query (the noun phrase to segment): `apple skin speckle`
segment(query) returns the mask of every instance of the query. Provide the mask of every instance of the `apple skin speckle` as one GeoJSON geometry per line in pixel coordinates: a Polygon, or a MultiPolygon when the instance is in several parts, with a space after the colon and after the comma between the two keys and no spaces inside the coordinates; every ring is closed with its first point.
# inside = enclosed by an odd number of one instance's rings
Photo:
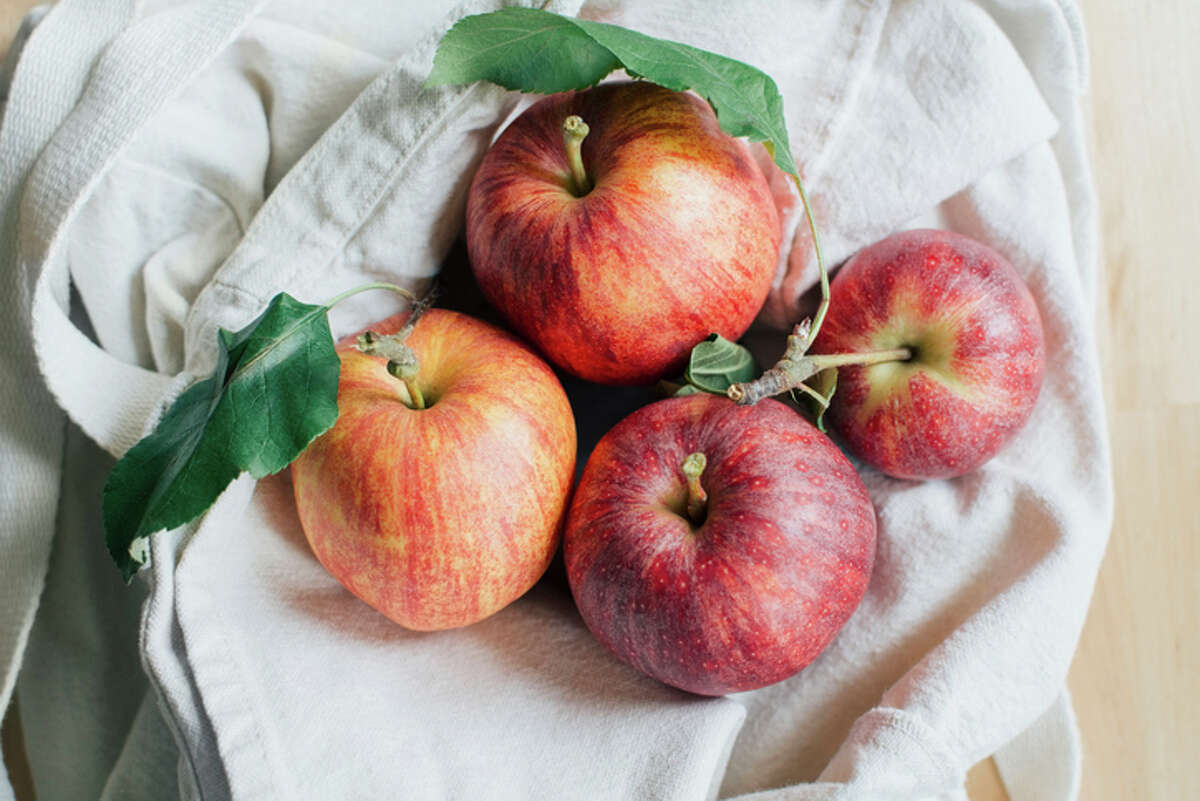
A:
{"type": "Polygon", "coordinates": [[[474,274],[483,293],[516,331],[565,371],[590,381],[609,384],[647,384],[681,371],[692,347],[713,331],[734,341],[744,333],[765,301],[775,271],[781,237],[780,222],[771,191],[747,144],[722,132],[709,105],[695,95],[673,91],[645,82],[607,84],[586,91],[553,95],[538,102],[507,127],[486,154],[472,182],[467,200],[466,241],[474,274]],[[571,191],[561,123],[570,115],[580,116],[591,129],[582,146],[582,159],[593,188],[579,197],[571,191]]]}
{"type": "Polygon", "coordinates": [[[1041,387],[1045,360],[1042,324],[1034,299],[1014,267],[995,250],[960,234],[937,230],[915,230],[895,234],[859,252],[840,270],[831,286],[831,306],[811,353],[865,352],[905,347],[915,350],[911,361],[839,368],[838,387],[827,416],[842,442],[866,463],[891,476],[910,479],[951,478],[975,470],[1009,443],[1030,417],[1041,387]]]}
{"type": "Polygon", "coordinates": [[[804,668],[827,646],[855,610],[866,590],[875,557],[876,516],[864,485],[840,451],[794,411],[773,399],[742,407],[722,397],[700,394],[656,402],[627,417],[604,437],[590,456],[572,503],[564,536],[564,556],[572,592],[587,627],[620,659],[664,683],[701,695],[718,695],[752,689],[783,680],[804,668]],[[707,514],[697,526],[685,514],[686,483],[680,469],[684,457],[699,450],[709,461],[700,481],[708,494],[707,514]],[[809,474],[794,468],[798,459],[825,478],[822,497],[813,495],[809,474]],[[654,471],[634,474],[633,466],[649,464],[654,471]]]}
{"type": "MultiPolygon", "coordinates": [[[[386,369],[386,359],[358,352],[352,336],[340,343],[339,416],[336,425],[312,443],[290,467],[297,509],[304,534],[319,562],[352,593],[396,623],[413,630],[438,630],[468,625],[493,614],[527,591],[545,572],[557,548],[574,471],[576,444],[574,420],[566,394],[549,366],[512,334],[465,315],[434,308],[421,319],[406,342],[420,359],[419,384],[430,407],[417,411],[402,402],[396,379],[386,369]]],[[[371,326],[377,334],[399,331],[408,315],[399,315],[371,326]]]]}

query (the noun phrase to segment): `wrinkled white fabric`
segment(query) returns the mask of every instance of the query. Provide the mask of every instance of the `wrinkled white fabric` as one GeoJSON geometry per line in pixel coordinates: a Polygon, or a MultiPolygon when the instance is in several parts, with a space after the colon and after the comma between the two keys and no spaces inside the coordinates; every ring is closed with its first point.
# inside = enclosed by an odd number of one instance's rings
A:
{"type": "MultiPolygon", "coordinates": [[[[60,486],[63,476],[65,417],[42,382],[34,359],[30,315],[31,279],[18,267],[18,206],[24,184],[45,143],[73,107],[83,87],[90,64],[109,37],[114,36],[130,13],[126,3],[114,2],[95,8],[87,24],[70,12],[46,17],[45,8],[37,8],[26,18],[0,71],[0,256],[0,294],[5,312],[0,317],[0,524],[0,710],[8,708],[46,578],[56,520],[60,518],[60,486]],[[51,39],[63,50],[54,54],[44,45],[51,39]]],[[[0,799],[13,796],[5,773],[0,785],[0,799]]],[[[93,720],[101,715],[89,711],[82,719],[93,720]]]]}
{"type": "MultiPolygon", "coordinates": [[[[139,642],[153,697],[131,690],[120,714],[122,747],[107,747],[107,797],[148,797],[173,750],[144,747],[166,726],[178,749],[179,794],[193,798],[552,798],[961,799],[965,769],[993,752],[1015,801],[1072,799],[1078,790],[1078,742],[1063,687],[1110,525],[1110,474],[1092,326],[1097,267],[1095,213],[1078,106],[1086,76],[1081,23],[1071,2],[1015,0],[801,3],[597,0],[581,13],[727,54],[764,68],[780,84],[791,137],[831,265],[896,229],[936,223],[981,239],[1005,253],[1031,285],[1046,327],[1048,362],[1044,388],[1031,422],[1014,443],[978,472],[954,481],[902,482],[863,470],[881,524],[876,571],[862,606],[829,649],[792,680],[723,699],[695,699],[636,674],[607,655],[580,623],[563,583],[552,578],[489,621],[450,633],[403,632],[347,594],[312,558],[298,526],[286,474],[257,483],[239,478],[200,522],[156,536],[139,642]]],[[[461,15],[497,6],[488,0],[406,6],[370,0],[317,9],[303,2],[188,4],[156,0],[125,10],[65,74],[15,80],[0,149],[12,147],[12,108],[24,125],[40,81],[74,89],[24,147],[28,186],[5,185],[5,222],[21,249],[5,280],[31,288],[19,295],[49,390],[85,432],[114,454],[128,448],[190,379],[212,369],[216,326],[242,327],[280,290],[313,302],[380,277],[417,287],[436,273],[461,227],[464,196],[474,165],[519,98],[487,85],[421,91],[438,37],[461,15]],[[89,316],[99,349],[68,323],[68,276],[89,316]]],[[[810,312],[815,263],[801,210],[784,181],[775,182],[787,230],[774,290],[759,322],[780,328],[810,312]]],[[[44,519],[4,538],[4,548],[24,555],[1,568],[30,613],[50,549],[51,524],[44,519]]],[[[69,652],[74,641],[37,636],[62,617],[73,561],[54,562],[27,671],[69,652]]],[[[95,511],[78,459],[62,467],[49,448],[34,486],[51,511],[63,475],[63,507],[95,511]]],[[[31,65],[76,39],[86,0],[62,0],[27,47],[31,65]]],[[[372,293],[338,308],[332,324],[342,334],[394,310],[394,301],[372,293]]],[[[5,407],[5,432],[19,432],[31,408],[15,395],[5,407]]],[[[5,450],[5,475],[34,463],[34,454],[5,450]]],[[[59,516],[60,541],[89,525],[75,514],[59,516]]],[[[29,681],[28,703],[54,704],[45,682],[29,681]]],[[[23,617],[0,644],[19,657],[23,617]]],[[[32,761],[52,798],[51,759],[32,761]]],[[[576,14],[580,2],[560,0],[551,9],[576,14]]]]}

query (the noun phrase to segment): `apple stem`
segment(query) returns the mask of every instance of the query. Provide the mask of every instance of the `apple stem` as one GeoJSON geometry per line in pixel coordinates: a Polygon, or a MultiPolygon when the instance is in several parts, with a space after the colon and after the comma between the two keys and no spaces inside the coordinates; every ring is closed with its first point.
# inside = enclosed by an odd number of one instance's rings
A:
{"type": "Polygon", "coordinates": [[[436,295],[436,289],[431,289],[427,294],[413,305],[411,314],[401,329],[394,334],[382,335],[369,330],[360,335],[356,342],[357,349],[364,354],[383,357],[388,359],[386,367],[388,373],[402,382],[405,388],[408,399],[405,403],[412,409],[421,410],[426,408],[425,400],[417,382],[420,364],[415,353],[405,342],[414,329],[418,321],[432,305],[436,295]]]}
{"type": "Polygon", "coordinates": [[[415,358],[411,361],[390,360],[386,366],[389,373],[403,382],[410,399],[409,407],[416,410],[424,410],[426,406],[423,395],[416,380],[419,369],[419,365],[415,358]]]}
{"type": "Polygon", "coordinates": [[[872,352],[810,355],[806,354],[811,338],[810,321],[806,320],[796,325],[788,340],[788,345],[782,358],[771,368],[754,381],[734,384],[728,388],[726,395],[740,405],[752,405],[765,398],[803,387],[805,381],[823,370],[843,366],[859,366],[898,361],[906,361],[912,358],[913,352],[908,347],[872,352]]]}
{"type": "Polygon", "coordinates": [[[910,348],[900,348],[881,351],[815,355],[810,355],[805,358],[815,367],[817,372],[830,367],[851,366],[862,366],[894,361],[906,361],[912,358],[912,352],[910,348]]]}
{"type": "Polygon", "coordinates": [[[681,470],[687,481],[687,501],[686,508],[688,517],[693,523],[698,524],[704,520],[708,496],[700,482],[700,477],[707,465],[707,460],[705,454],[701,452],[695,452],[688,455],[682,463],[681,470]]]}
{"type": "Polygon", "coordinates": [[[592,187],[583,164],[581,153],[581,146],[583,141],[590,132],[589,126],[577,115],[570,115],[563,122],[563,138],[570,170],[569,189],[574,196],[580,197],[588,193],[592,187]]]}

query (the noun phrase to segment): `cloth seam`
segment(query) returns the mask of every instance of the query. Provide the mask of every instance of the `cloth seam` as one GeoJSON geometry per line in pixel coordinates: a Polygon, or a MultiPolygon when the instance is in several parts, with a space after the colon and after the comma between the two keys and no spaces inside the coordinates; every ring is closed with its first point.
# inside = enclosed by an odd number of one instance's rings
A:
{"type": "MultiPolygon", "coordinates": [[[[336,241],[321,245],[329,254],[319,265],[326,266],[336,259],[338,253],[353,239],[394,186],[417,153],[422,151],[435,134],[443,130],[446,122],[468,99],[472,99],[479,88],[480,84],[473,84],[465,89],[418,137],[409,153],[388,172],[377,185],[356,195],[356,199],[361,206],[353,215],[354,220],[346,225],[336,241]]],[[[212,281],[214,285],[233,290],[260,305],[269,299],[255,291],[246,289],[232,282],[231,277],[218,272],[212,281]]],[[[289,286],[308,266],[302,265],[294,267],[280,278],[278,286],[289,286]]],[[[279,215],[282,204],[277,203],[272,205],[264,224],[272,220],[279,215]]],[[[307,164],[297,180],[306,177],[316,168],[318,159],[307,164]]],[[[190,327],[199,304],[192,304],[188,322],[190,327]]]]}
{"type": "MultiPolygon", "coordinates": [[[[204,641],[219,649],[221,658],[203,660],[210,670],[219,665],[219,676],[227,686],[234,686],[243,698],[250,698],[241,661],[237,659],[226,633],[228,626],[215,626],[216,636],[205,637],[204,641]]],[[[257,747],[258,753],[249,757],[270,764],[271,751],[258,715],[251,708],[244,708],[241,714],[247,725],[248,733],[243,731],[237,742],[227,744],[228,752],[221,748],[222,737],[216,736],[217,747],[227,762],[237,755],[244,755],[250,743],[257,747]]],[[[201,614],[214,619],[223,619],[224,615],[219,604],[214,604],[206,588],[195,588],[190,594],[193,604],[199,602],[201,614]]],[[[260,781],[267,782],[272,791],[268,797],[279,797],[278,778],[271,769],[269,779],[262,777],[260,781]]],[[[191,672],[196,680],[199,697],[206,703],[206,693],[200,689],[199,677],[195,670],[195,661],[188,659],[192,664],[191,672]]],[[[182,601],[182,593],[176,592],[175,606],[180,628],[184,629],[179,605],[182,601]]],[[[257,480],[247,477],[242,478],[252,484],[246,503],[252,503],[257,480]]],[[[176,572],[180,571],[188,549],[184,547],[176,572]]],[[[232,792],[234,788],[233,772],[226,770],[232,792]]],[[[200,535],[204,526],[203,520],[193,536],[200,535]]],[[[254,775],[250,772],[238,771],[237,775],[254,775]]],[[[185,634],[184,641],[187,648],[188,639],[185,634]]]]}

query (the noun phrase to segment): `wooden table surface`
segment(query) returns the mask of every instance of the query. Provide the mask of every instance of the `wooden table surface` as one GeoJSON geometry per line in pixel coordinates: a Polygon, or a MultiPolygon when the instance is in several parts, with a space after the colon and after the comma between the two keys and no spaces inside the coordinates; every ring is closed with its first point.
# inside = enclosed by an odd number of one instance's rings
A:
{"type": "MultiPolygon", "coordinates": [[[[1200,262],[1191,241],[1200,232],[1200,4],[1194,0],[1082,0],[1092,58],[1090,106],[1095,174],[1102,207],[1103,271],[1098,321],[1115,472],[1116,512],[1114,529],[1070,679],[1084,742],[1083,800],[1098,801],[1141,799],[1200,799],[1200,638],[1194,636],[1200,619],[1200,517],[1188,504],[1200,495],[1200,357],[1188,351],[1187,325],[1200,322],[1200,262]]],[[[971,771],[967,787],[972,801],[1008,799],[990,759],[971,771]]],[[[36,0],[0,0],[0,51],[5,50],[22,14],[36,0]]],[[[5,757],[16,784],[26,788],[19,733],[10,716],[5,725],[5,757]]],[[[19,798],[34,797],[24,788],[19,798]]]]}

